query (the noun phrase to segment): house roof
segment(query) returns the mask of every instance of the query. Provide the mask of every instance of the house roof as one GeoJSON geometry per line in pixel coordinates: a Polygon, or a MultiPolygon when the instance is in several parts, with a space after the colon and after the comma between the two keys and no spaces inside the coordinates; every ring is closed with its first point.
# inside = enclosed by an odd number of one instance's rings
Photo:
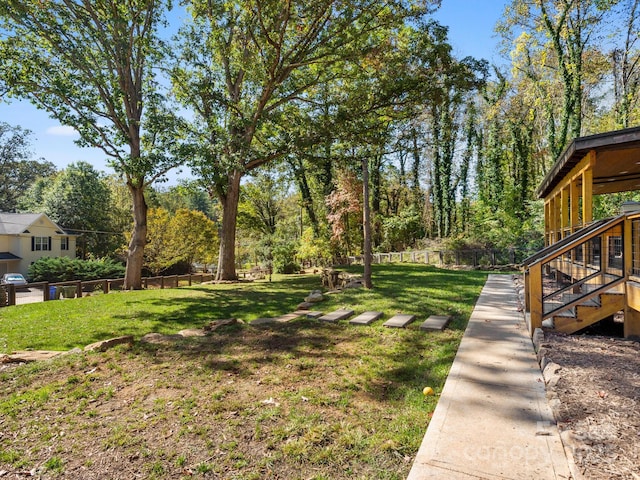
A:
{"type": "Polygon", "coordinates": [[[43,213],[6,213],[0,212],[0,234],[15,235],[24,233],[35,223],[40,219],[43,218],[54,226],[61,234],[65,234],[64,230],[57,225],[52,221],[43,213]]]}
{"type": "Polygon", "coordinates": [[[576,138],[571,143],[558,158],[553,166],[541,183],[536,193],[539,198],[545,198],[584,157],[589,151],[595,150],[597,157],[593,170],[593,194],[610,193],[640,189],[640,127],[634,127],[600,134],[576,138]]]}
{"type": "Polygon", "coordinates": [[[5,260],[5,261],[10,260],[19,260],[22,258],[9,252],[0,252],[0,261],[5,260]]]}

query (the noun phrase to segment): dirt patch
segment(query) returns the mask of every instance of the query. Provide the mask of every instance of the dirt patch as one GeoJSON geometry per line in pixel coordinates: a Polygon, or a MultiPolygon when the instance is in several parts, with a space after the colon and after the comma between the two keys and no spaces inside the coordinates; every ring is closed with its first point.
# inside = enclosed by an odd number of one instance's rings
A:
{"type": "Polygon", "coordinates": [[[0,478],[149,479],[208,478],[223,479],[405,479],[437,400],[421,395],[425,383],[440,389],[454,355],[460,335],[449,331],[430,336],[418,330],[362,329],[305,320],[259,328],[236,325],[226,326],[205,337],[176,338],[172,341],[119,346],[106,352],[84,352],[44,362],[8,367],[0,372],[0,478]]]}
{"type": "Polygon", "coordinates": [[[554,412],[564,439],[568,441],[578,470],[586,479],[601,480],[630,480],[640,479],[640,343],[617,338],[594,336],[570,336],[546,332],[545,337],[548,359],[561,366],[556,384],[547,385],[549,393],[558,395],[559,403],[555,404],[554,412]]]}

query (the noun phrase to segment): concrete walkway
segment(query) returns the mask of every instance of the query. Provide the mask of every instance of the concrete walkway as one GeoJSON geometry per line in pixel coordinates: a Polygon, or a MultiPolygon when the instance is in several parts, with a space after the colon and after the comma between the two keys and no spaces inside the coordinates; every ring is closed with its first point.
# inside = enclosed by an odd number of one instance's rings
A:
{"type": "Polygon", "coordinates": [[[469,322],[437,406],[407,480],[436,479],[490,479],[539,480],[571,478],[567,459],[546,398],[544,383],[522,315],[517,309],[516,293],[511,275],[489,275],[469,322]]]}

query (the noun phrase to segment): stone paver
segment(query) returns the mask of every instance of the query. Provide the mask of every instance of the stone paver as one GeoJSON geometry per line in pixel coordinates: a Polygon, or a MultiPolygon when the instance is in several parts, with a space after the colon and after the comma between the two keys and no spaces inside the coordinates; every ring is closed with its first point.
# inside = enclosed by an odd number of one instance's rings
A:
{"type": "Polygon", "coordinates": [[[17,363],[38,361],[51,359],[65,353],[60,351],[17,351],[10,354],[0,354],[0,363],[17,363]]]}
{"type": "Polygon", "coordinates": [[[420,326],[420,330],[435,331],[440,331],[444,330],[450,321],[452,316],[446,315],[430,315],[420,326]]]}
{"type": "Polygon", "coordinates": [[[416,316],[411,314],[396,314],[385,322],[382,326],[393,328],[404,328],[415,320],[416,316]]]}
{"type": "Polygon", "coordinates": [[[523,480],[568,480],[570,476],[569,464],[550,408],[547,402],[544,383],[522,314],[517,311],[516,294],[511,275],[489,275],[472,314],[433,415],[407,480],[455,480],[478,479],[523,480]]]}
{"type": "Polygon", "coordinates": [[[330,313],[322,316],[317,319],[329,322],[335,322],[346,319],[350,317],[354,314],[354,310],[344,309],[340,309],[330,313]]]}
{"type": "Polygon", "coordinates": [[[316,319],[324,315],[324,313],[320,311],[311,311],[306,314],[306,316],[307,318],[316,319]]]}
{"type": "Polygon", "coordinates": [[[369,325],[375,321],[382,317],[383,313],[374,311],[368,311],[361,314],[350,320],[349,324],[362,325],[369,325]]]}
{"type": "Polygon", "coordinates": [[[254,326],[259,325],[263,325],[267,324],[276,323],[276,319],[272,317],[267,317],[269,318],[258,318],[253,320],[249,322],[249,325],[254,326]]]}
{"type": "Polygon", "coordinates": [[[285,323],[300,317],[304,315],[307,315],[308,311],[297,310],[297,311],[287,314],[282,315],[278,317],[273,317],[261,318],[255,319],[249,322],[249,325],[255,326],[258,325],[263,325],[273,323],[285,323]]]}
{"type": "Polygon", "coordinates": [[[296,311],[296,312],[285,314],[275,318],[276,321],[281,323],[285,323],[300,317],[301,316],[306,314],[308,312],[304,311],[296,311]]]}

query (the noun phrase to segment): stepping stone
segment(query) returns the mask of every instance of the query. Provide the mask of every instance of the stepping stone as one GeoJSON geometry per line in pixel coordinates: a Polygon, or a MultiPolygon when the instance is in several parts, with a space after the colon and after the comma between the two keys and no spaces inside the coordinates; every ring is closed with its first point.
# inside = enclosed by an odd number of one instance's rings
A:
{"type": "Polygon", "coordinates": [[[323,314],[323,312],[319,311],[311,311],[306,314],[306,317],[312,319],[316,319],[322,316],[323,314]]]}
{"type": "Polygon", "coordinates": [[[297,318],[305,314],[297,311],[295,312],[279,316],[274,319],[275,321],[283,323],[288,322],[297,318]]]}
{"type": "Polygon", "coordinates": [[[435,331],[442,331],[447,326],[451,319],[451,316],[447,315],[430,315],[420,326],[420,330],[435,331]]]}
{"type": "Polygon", "coordinates": [[[364,325],[368,325],[380,318],[384,314],[381,312],[367,311],[350,320],[349,324],[364,325]]]}
{"type": "Polygon", "coordinates": [[[409,314],[397,314],[392,317],[383,324],[383,326],[394,328],[403,328],[415,320],[416,316],[409,314]]]}
{"type": "Polygon", "coordinates": [[[336,322],[340,320],[346,319],[353,315],[355,311],[351,310],[341,309],[342,310],[337,310],[333,312],[322,316],[317,319],[330,322],[336,322]]]}
{"type": "Polygon", "coordinates": [[[266,324],[275,323],[277,320],[274,318],[259,318],[253,320],[249,322],[249,325],[255,326],[256,325],[262,325],[266,324]]]}

